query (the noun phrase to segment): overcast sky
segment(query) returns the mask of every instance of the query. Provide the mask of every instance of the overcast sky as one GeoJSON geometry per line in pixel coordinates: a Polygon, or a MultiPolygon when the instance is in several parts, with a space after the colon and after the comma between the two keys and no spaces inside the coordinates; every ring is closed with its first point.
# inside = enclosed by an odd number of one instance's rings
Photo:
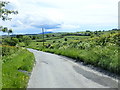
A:
{"type": "Polygon", "coordinates": [[[14,29],[14,33],[40,33],[41,31],[41,27],[47,28],[46,29],[46,31],[61,32],[65,31],[66,32],[72,32],[90,30],[107,30],[115,28],[118,28],[118,1],[120,0],[7,0],[11,2],[6,8],[9,9],[14,10],[18,10],[19,14],[10,16],[11,17],[13,18],[12,21],[5,21],[7,22],[0,21],[1,24],[2,22],[2,25],[7,26],[14,29]]]}

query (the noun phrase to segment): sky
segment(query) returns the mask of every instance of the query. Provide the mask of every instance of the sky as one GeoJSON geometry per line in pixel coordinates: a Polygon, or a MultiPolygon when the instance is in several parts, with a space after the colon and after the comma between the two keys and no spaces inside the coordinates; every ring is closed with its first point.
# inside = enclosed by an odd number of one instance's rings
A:
{"type": "Polygon", "coordinates": [[[90,30],[92,31],[101,30],[110,30],[114,28],[118,28],[118,4],[119,0],[4,0],[2,1],[7,1],[11,2],[6,6],[7,9],[12,10],[16,10],[20,13],[17,15],[12,15],[8,16],[13,18],[12,19],[11,21],[0,21],[0,25],[1,24],[4,26],[6,26],[13,29],[14,34],[26,34],[41,33],[41,29],[42,27],[45,28],[45,31],[60,32],[74,32],[90,30]]]}

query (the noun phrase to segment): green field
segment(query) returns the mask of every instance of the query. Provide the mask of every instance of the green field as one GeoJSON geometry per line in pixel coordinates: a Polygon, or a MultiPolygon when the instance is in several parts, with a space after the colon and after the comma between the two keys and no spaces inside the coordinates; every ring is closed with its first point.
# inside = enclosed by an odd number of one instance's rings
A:
{"type": "Polygon", "coordinates": [[[28,81],[29,79],[30,73],[32,70],[34,63],[34,55],[25,49],[24,48],[9,46],[3,46],[2,49],[3,53],[1,54],[3,55],[2,60],[2,88],[26,88],[27,86],[28,81]]]}

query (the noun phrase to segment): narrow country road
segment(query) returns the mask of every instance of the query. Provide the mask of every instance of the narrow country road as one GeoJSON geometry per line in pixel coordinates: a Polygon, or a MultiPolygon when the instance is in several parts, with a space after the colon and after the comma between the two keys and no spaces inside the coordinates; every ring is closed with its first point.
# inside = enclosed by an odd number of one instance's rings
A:
{"type": "Polygon", "coordinates": [[[28,85],[27,89],[28,88],[117,88],[118,86],[117,80],[102,74],[89,68],[79,64],[67,58],[57,55],[44,52],[31,49],[27,49],[34,54],[36,61],[35,68],[34,66],[28,85]]]}

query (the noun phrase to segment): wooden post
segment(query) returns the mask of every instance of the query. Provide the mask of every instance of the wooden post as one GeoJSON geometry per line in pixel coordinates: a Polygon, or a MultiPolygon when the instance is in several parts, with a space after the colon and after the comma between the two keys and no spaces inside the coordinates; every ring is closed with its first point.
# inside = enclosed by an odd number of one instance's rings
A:
{"type": "Polygon", "coordinates": [[[44,28],[42,28],[43,40],[43,48],[44,46],[44,28]]]}

